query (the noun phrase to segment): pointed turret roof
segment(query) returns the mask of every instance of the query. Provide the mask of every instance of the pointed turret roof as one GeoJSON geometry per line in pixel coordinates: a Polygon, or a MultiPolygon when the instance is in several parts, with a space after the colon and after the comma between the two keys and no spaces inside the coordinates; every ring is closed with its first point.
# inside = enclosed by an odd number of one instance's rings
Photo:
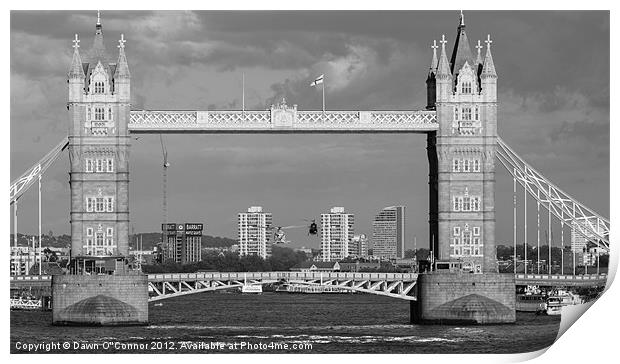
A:
{"type": "Polygon", "coordinates": [[[114,74],[114,78],[121,78],[119,77],[129,78],[130,76],[129,69],[124,49],[125,48],[124,44],[126,41],[124,38],[124,34],[121,34],[121,38],[118,45],[119,51],[119,55],[117,63],[116,70],[114,74]]]}
{"type": "Polygon", "coordinates": [[[82,61],[79,52],[79,43],[80,41],[77,34],[75,34],[75,39],[73,40],[74,46],[73,44],[74,51],[71,66],[68,75],[69,78],[84,78],[85,76],[83,69],[82,61]]]}
{"type": "Polygon", "coordinates": [[[436,43],[436,39],[435,41],[434,39],[433,44],[431,47],[433,51],[433,54],[429,70],[429,75],[432,73],[436,73],[438,65],[437,53],[437,49],[438,47],[436,43]]]}
{"type": "Polygon", "coordinates": [[[481,54],[481,49],[484,47],[479,43],[481,43],[479,39],[477,42],[477,44],[475,47],[477,50],[477,54],[476,58],[475,63],[476,66],[481,65],[483,64],[483,60],[481,54]]]}
{"type": "Polygon", "coordinates": [[[492,42],[490,38],[490,34],[489,34],[486,41],[484,42],[487,44],[487,48],[483,67],[481,77],[497,77],[497,76],[492,56],[490,46],[492,42]]]}
{"type": "Polygon", "coordinates": [[[445,39],[445,35],[442,35],[442,40],[439,42],[443,45],[441,45],[441,52],[437,68],[437,76],[438,78],[451,76],[451,73],[447,58],[446,52],[445,49],[445,45],[447,42],[445,39]]]}
{"type": "Polygon", "coordinates": [[[463,13],[461,11],[459,25],[457,29],[457,34],[450,62],[450,68],[452,73],[455,74],[459,72],[465,62],[468,62],[472,67],[474,64],[474,59],[465,30],[465,26],[463,13]]]}
{"type": "Polygon", "coordinates": [[[99,11],[96,25],[95,34],[92,47],[86,54],[84,58],[84,61],[93,65],[96,65],[99,61],[104,64],[114,63],[114,59],[109,56],[106,51],[103,38],[103,34],[101,21],[99,11]]]}

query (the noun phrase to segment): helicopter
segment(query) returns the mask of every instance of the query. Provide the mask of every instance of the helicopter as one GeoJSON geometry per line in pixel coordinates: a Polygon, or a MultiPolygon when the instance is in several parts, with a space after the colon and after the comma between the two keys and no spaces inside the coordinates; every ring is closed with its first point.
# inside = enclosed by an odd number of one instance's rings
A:
{"type": "Polygon", "coordinates": [[[309,225],[303,225],[281,226],[254,226],[264,228],[268,230],[273,233],[273,244],[286,244],[291,242],[286,239],[286,235],[284,230],[296,229],[301,228],[308,228],[308,236],[313,235],[317,235],[318,231],[317,225],[314,218],[309,225]]]}

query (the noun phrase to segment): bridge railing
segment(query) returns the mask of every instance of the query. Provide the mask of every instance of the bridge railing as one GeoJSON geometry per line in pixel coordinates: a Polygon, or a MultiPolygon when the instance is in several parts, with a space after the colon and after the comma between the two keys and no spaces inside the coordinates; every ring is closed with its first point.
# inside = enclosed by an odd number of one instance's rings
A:
{"type": "Polygon", "coordinates": [[[191,280],[197,280],[201,279],[208,280],[257,280],[302,279],[306,279],[326,280],[330,279],[345,280],[395,280],[412,281],[417,279],[418,273],[368,273],[346,272],[285,272],[212,272],[192,273],[174,273],[148,274],[149,281],[191,280]]]}
{"type": "Polygon", "coordinates": [[[550,274],[552,275],[544,274],[516,274],[514,279],[529,279],[552,280],[600,280],[607,279],[607,274],[601,273],[603,274],[572,275],[566,275],[550,274]]]}

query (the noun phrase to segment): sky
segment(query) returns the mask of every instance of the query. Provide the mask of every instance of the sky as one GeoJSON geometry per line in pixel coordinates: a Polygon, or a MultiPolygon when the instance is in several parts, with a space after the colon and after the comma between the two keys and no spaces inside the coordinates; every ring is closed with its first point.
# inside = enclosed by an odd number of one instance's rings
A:
{"type": "MultiPolygon", "coordinates": [[[[222,110],[241,109],[241,78],[245,74],[245,109],[264,109],[282,97],[302,110],[321,110],[321,92],[308,86],[315,76],[325,73],[327,110],[420,110],[426,105],[425,82],[431,59],[430,45],[445,33],[451,53],[459,17],[459,11],[196,11],[102,11],[103,33],[108,52],[116,56],[119,36],[124,33],[131,77],[132,109],[222,110]]],[[[168,172],[168,221],[205,223],[205,234],[236,238],[236,214],[256,204],[273,213],[276,225],[299,225],[338,205],[355,214],[355,232],[372,235],[372,219],[383,206],[405,205],[407,209],[406,248],[428,245],[428,163],[426,157],[426,139],[423,134],[247,135],[165,135],[170,165],[168,172]]],[[[498,76],[498,134],[526,161],[570,195],[605,217],[609,216],[610,25],[608,11],[464,11],[466,28],[472,50],[477,40],[491,34],[493,56],[498,76]]],[[[41,11],[11,11],[10,31],[10,177],[13,181],[67,135],[68,125],[66,80],[72,53],[71,41],[78,32],[83,52],[91,47],[97,12],[41,11]]],[[[130,217],[136,233],[158,231],[162,217],[162,156],[158,135],[142,135],[132,141],[130,164],[130,217]]],[[[68,155],[64,155],[48,170],[43,181],[43,232],[69,233],[68,155]]],[[[497,243],[512,243],[512,180],[498,165],[496,193],[497,243]]],[[[37,196],[34,188],[19,200],[19,232],[37,232],[37,196]]],[[[319,238],[309,238],[301,229],[287,234],[293,246],[320,247],[319,238]]]]}

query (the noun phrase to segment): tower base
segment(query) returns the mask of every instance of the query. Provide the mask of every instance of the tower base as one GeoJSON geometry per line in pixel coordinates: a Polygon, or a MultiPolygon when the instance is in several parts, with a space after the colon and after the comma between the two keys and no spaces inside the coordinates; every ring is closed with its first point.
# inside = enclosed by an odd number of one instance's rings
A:
{"type": "Polygon", "coordinates": [[[55,275],[52,279],[53,315],[52,324],[57,325],[86,326],[139,325],[148,325],[148,281],[146,275],[139,273],[131,273],[116,275],[55,275]]]}
{"type": "Polygon", "coordinates": [[[418,292],[417,301],[411,301],[411,324],[495,324],[514,323],[516,319],[516,307],[515,282],[513,274],[484,273],[480,274],[443,273],[434,272],[419,275],[417,285],[418,292]]]}

